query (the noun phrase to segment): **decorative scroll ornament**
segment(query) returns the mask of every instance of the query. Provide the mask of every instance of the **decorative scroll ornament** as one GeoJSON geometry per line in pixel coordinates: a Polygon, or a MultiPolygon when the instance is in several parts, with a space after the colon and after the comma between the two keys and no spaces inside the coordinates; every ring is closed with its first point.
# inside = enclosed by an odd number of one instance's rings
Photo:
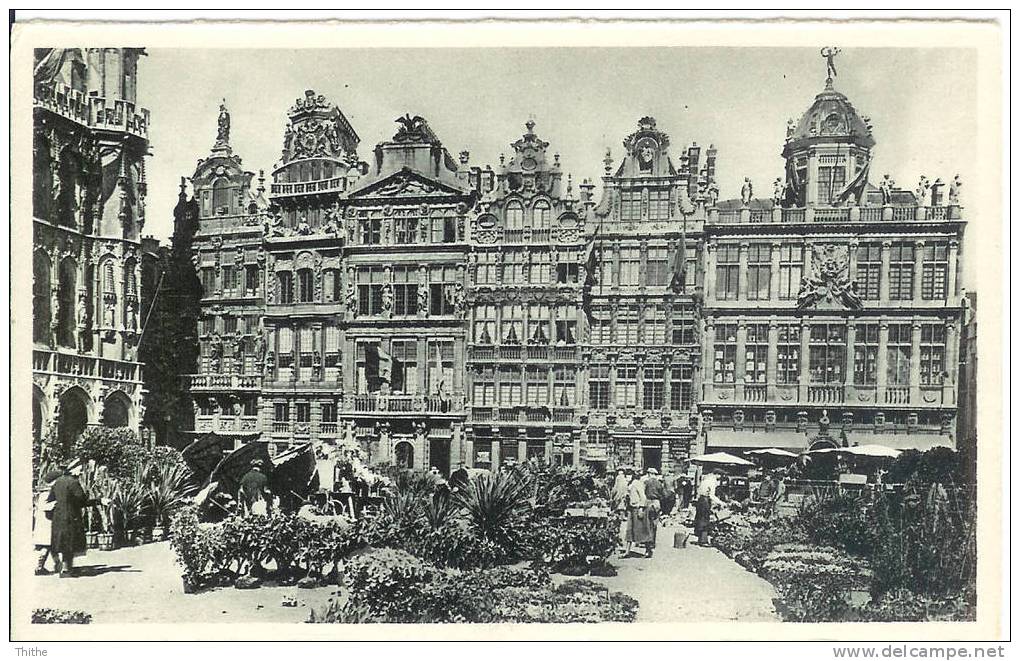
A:
{"type": "Polygon", "coordinates": [[[827,245],[829,246],[814,246],[812,254],[812,273],[802,281],[798,297],[798,308],[820,307],[835,309],[841,308],[858,310],[862,308],[862,302],[856,291],[856,284],[849,279],[849,250],[847,246],[827,245]]]}

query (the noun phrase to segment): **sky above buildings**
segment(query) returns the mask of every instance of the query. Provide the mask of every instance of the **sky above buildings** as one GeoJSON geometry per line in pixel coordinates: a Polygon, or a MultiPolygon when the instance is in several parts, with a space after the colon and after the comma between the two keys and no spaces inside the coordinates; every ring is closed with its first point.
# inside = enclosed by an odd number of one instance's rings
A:
{"type": "MultiPolygon", "coordinates": [[[[717,175],[722,198],[739,197],[743,177],[751,177],[757,197],[770,197],[774,179],[783,175],[782,149],[787,119],[798,120],[824,85],[826,65],[817,48],[655,48],[407,49],[150,49],[140,63],[138,99],[151,113],[151,157],[147,164],[148,197],[146,231],[163,240],[170,236],[181,176],[190,176],[215,142],[218,107],[223,98],[231,114],[231,145],[247,170],[269,174],[280,155],[289,107],[310,88],[338,105],[361,137],[360,158],[370,160],[373,146],[396,133],[394,119],[407,113],[424,116],[452,155],[468,149],[472,165],[498,164],[500,153],[511,153],[510,143],[519,138],[529,117],[576,184],[589,177],[599,186],[607,147],[617,163],[623,154],[622,140],[649,114],[670,137],[674,158],[690,143],[718,148],[717,175]]],[[[903,187],[914,189],[921,174],[948,182],[958,172],[966,184],[975,168],[976,54],[967,49],[845,48],[836,59],[836,89],[846,94],[859,113],[871,118],[877,145],[870,175],[874,184],[887,172],[903,187]]],[[[965,242],[965,286],[975,269],[965,242]]]]}

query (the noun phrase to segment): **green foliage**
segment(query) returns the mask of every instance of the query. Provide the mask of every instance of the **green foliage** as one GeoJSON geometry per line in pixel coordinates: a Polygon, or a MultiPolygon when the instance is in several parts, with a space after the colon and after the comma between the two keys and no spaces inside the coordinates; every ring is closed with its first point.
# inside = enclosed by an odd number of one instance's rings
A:
{"type": "Polygon", "coordinates": [[[578,467],[549,465],[538,470],[534,477],[536,484],[536,507],[557,515],[562,514],[564,509],[571,504],[608,499],[608,492],[604,485],[597,481],[590,469],[578,467]]]}
{"type": "Polygon", "coordinates": [[[531,552],[531,556],[550,565],[557,571],[567,568],[582,568],[587,570],[594,566],[604,565],[615,550],[619,537],[619,520],[613,517],[597,518],[559,517],[555,518],[543,518],[533,523],[527,545],[531,552]]]}
{"type": "Polygon", "coordinates": [[[376,551],[350,559],[344,566],[343,595],[321,610],[312,612],[309,622],[445,622],[497,623],[502,622],[578,622],[633,621],[638,607],[636,600],[591,581],[571,580],[554,589],[547,572],[539,567],[506,567],[468,571],[445,570],[424,564],[408,554],[397,551],[376,551]]]}
{"type": "Polygon", "coordinates": [[[82,611],[71,611],[59,609],[43,608],[33,609],[31,620],[32,624],[90,624],[92,621],[92,615],[82,611]]]}
{"type": "Polygon", "coordinates": [[[188,503],[191,495],[196,491],[197,485],[193,484],[191,472],[183,463],[169,462],[154,462],[150,468],[146,485],[146,501],[157,525],[166,526],[170,516],[176,511],[188,503]]]}
{"type": "Polygon", "coordinates": [[[904,589],[897,589],[884,594],[878,599],[871,602],[855,613],[857,620],[872,622],[939,621],[976,621],[976,597],[971,589],[959,594],[942,598],[933,598],[904,589]]]}
{"type": "Polygon", "coordinates": [[[71,452],[72,456],[83,464],[93,460],[97,465],[106,467],[113,478],[126,478],[133,475],[143,460],[146,453],[136,434],[129,428],[89,427],[77,438],[71,452]]]}
{"type": "Polygon", "coordinates": [[[831,545],[849,552],[867,556],[874,552],[879,541],[878,532],[874,524],[874,515],[869,498],[855,492],[834,490],[822,491],[817,489],[813,496],[804,501],[799,514],[800,525],[808,532],[812,541],[823,546],[831,545]]]}
{"type": "Polygon", "coordinates": [[[532,481],[524,473],[512,472],[510,473],[483,474],[470,481],[466,488],[455,493],[454,498],[458,506],[463,509],[474,533],[481,539],[507,552],[508,556],[517,548],[522,538],[532,481]]]}

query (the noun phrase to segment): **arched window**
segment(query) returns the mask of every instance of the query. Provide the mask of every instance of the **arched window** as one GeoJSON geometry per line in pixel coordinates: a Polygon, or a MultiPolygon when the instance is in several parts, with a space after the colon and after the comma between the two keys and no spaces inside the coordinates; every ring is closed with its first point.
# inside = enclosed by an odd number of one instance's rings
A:
{"type": "Polygon", "coordinates": [[[313,278],[312,269],[304,268],[297,271],[298,281],[298,294],[300,302],[312,302],[314,290],[313,287],[313,278]]]}
{"type": "Polygon", "coordinates": [[[124,292],[125,296],[137,296],[137,281],[135,272],[136,268],[136,260],[129,258],[126,262],[124,268],[124,292]]]}
{"type": "Polygon", "coordinates": [[[550,224],[550,207],[549,203],[541,199],[540,201],[536,202],[533,209],[533,227],[536,229],[548,229],[550,224]]]}
{"type": "Polygon", "coordinates": [[[224,178],[219,178],[214,181],[213,186],[213,211],[216,213],[229,213],[230,207],[230,191],[228,187],[229,181],[224,178]]]}
{"type": "Polygon", "coordinates": [[[70,347],[75,347],[75,301],[77,289],[77,263],[71,258],[66,258],[60,263],[58,288],[57,341],[61,346],[70,347]]]}
{"type": "Polygon", "coordinates": [[[102,290],[104,294],[116,294],[116,287],[113,262],[109,259],[104,263],[103,270],[102,290]]]}
{"type": "Polygon", "coordinates": [[[49,343],[51,339],[50,335],[51,309],[51,270],[49,258],[41,251],[35,251],[33,265],[33,338],[34,342],[49,343]]]}
{"type": "Polygon", "coordinates": [[[277,274],[279,294],[279,298],[278,302],[282,304],[288,304],[293,303],[294,294],[293,281],[293,273],[288,271],[282,271],[277,274]]]}
{"type": "Polygon", "coordinates": [[[507,229],[514,230],[523,228],[524,210],[520,202],[513,201],[509,203],[506,210],[506,215],[507,229]]]}

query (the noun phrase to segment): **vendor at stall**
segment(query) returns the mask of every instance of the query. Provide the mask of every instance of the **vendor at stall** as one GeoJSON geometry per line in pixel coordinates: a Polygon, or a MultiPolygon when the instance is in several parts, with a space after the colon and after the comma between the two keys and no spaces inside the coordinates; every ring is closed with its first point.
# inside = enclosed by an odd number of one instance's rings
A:
{"type": "Polygon", "coordinates": [[[698,539],[699,545],[706,546],[710,545],[708,533],[710,527],[713,507],[724,507],[725,503],[717,494],[723,472],[720,468],[714,468],[711,472],[703,476],[698,485],[696,494],[697,498],[695,508],[694,532],[698,539]]]}

